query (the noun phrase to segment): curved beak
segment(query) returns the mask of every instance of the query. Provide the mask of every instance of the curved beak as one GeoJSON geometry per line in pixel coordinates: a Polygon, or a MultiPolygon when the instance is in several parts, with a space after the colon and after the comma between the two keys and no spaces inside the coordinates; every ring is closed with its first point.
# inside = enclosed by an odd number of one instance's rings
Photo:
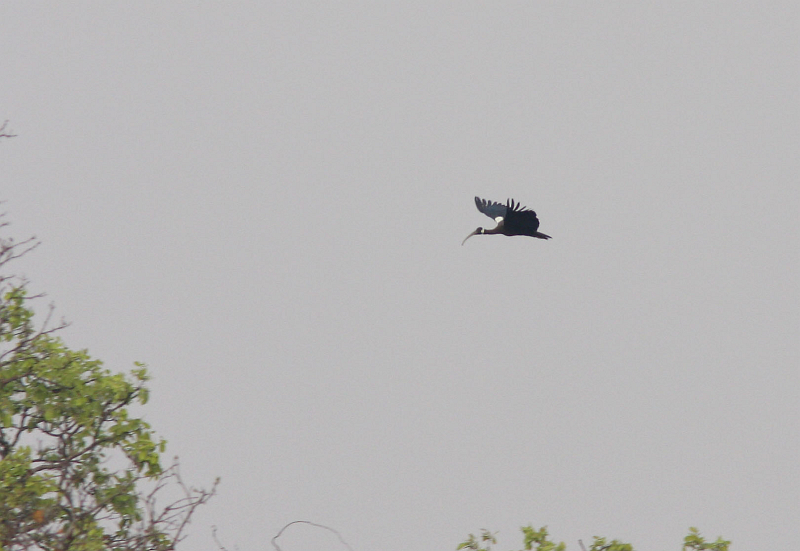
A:
{"type": "Polygon", "coordinates": [[[479,230],[475,230],[466,237],[462,242],[462,247],[466,241],[471,237],[477,234],[479,230]]]}

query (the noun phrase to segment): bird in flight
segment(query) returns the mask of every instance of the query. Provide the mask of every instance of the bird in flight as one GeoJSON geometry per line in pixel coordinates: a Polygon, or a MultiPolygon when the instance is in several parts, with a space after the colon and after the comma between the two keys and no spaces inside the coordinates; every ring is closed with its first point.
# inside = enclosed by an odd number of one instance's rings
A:
{"type": "Polygon", "coordinates": [[[475,197],[475,202],[477,209],[497,222],[497,226],[492,229],[486,229],[479,227],[465,238],[462,245],[473,235],[500,234],[508,236],[524,235],[544,239],[551,239],[549,235],[538,232],[539,221],[535,212],[520,205],[510,198],[505,205],[475,197]]]}

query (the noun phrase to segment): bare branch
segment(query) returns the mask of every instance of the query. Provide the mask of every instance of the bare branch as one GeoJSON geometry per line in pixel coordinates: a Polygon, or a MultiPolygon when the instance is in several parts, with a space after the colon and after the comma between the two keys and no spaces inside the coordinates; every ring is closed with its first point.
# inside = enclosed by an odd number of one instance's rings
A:
{"type": "Polygon", "coordinates": [[[9,138],[16,137],[16,134],[6,133],[6,128],[8,124],[9,120],[5,120],[0,128],[0,138],[5,137],[5,138],[9,138]]]}
{"type": "Polygon", "coordinates": [[[213,497],[216,493],[216,489],[219,483],[219,479],[215,480],[210,490],[203,490],[190,487],[186,485],[180,476],[178,459],[175,457],[175,462],[161,474],[153,490],[144,498],[145,506],[149,519],[149,525],[145,532],[157,531],[162,532],[170,532],[173,545],[177,544],[185,538],[184,531],[190,522],[195,510],[213,497]],[[161,491],[173,481],[183,493],[183,497],[166,506],[159,512],[156,503],[156,498],[161,491]]]}
{"type": "MultiPolygon", "coordinates": [[[[20,257],[28,253],[40,245],[35,236],[34,236],[20,242],[16,242],[12,239],[4,240],[0,238],[0,266],[10,261],[20,257]]],[[[0,227],[6,226],[8,223],[3,223],[0,227]]]]}
{"type": "Polygon", "coordinates": [[[228,551],[228,550],[219,540],[217,536],[217,528],[216,526],[212,526],[212,536],[219,549],[222,551],[228,551]]]}
{"type": "Polygon", "coordinates": [[[309,525],[327,530],[335,534],[339,540],[348,550],[353,551],[352,547],[345,541],[339,532],[334,529],[327,526],[304,520],[296,520],[298,521],[293,521],[287,524],[279,531],[277,535],[272,538],[271,542],[277,551],[282,551],[276,541],[289,526],[300,523],[309,525]]]}

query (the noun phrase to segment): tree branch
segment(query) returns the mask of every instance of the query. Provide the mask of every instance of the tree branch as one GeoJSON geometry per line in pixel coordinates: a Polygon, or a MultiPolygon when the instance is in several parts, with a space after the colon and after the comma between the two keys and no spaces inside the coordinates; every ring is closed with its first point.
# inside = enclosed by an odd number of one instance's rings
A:
{"type": "Polygon", "coordinates": [[[277,535],[272,538],[271,542],[277,551],[282,551],[280,547],[277,545],[276,541],[289,526],[300,523],[309,525],[327,530],[335,534],[339,540],[348,550],[353,551],[352,547],[345,541],[339,532],[334,529],[327,526],[304,520],[296,520],[298,521],[293,521],[287,524],[279,531],[277,535]]]}
{"type": "Polygon", "coordinates": [[[5,120],[0,128],[0,138],[5,137],[5,138],[9,138],[16,137],[16,134],[6,133],[6,128],[7,126],[9,121],[5,120]]]}

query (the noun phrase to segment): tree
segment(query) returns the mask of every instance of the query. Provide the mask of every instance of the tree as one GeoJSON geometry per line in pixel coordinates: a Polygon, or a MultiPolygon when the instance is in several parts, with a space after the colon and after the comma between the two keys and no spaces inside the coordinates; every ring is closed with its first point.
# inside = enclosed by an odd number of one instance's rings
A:
{"type": "Polygon", "coordinates": [[[5,273],[8,263],[37,247],[33,239],[18,243],[0,239],[0,550],[92,551],[110,549],[130,551],[171,550],[185,536],[184,531],[194,511],[214,494],[216,482],[210,491],[188,488],[181,480],[177,464],[163,469],[160,458],[166,442],[155,435],[148,423],[130,414],[129,407],[148,402],[147,371],[140,363],[128,374],[110,372],[84,351],[72,351],[54,333],[65,324],[51,325],[52,307],[39,328],[34,323],[34,315],[26,281],[5,273]],[[160,509],[155,499],[166,494],[175,501],[160,509]]]}
{"type": "MultiPolygon", "coordinates": [[[[562,542],[556,544],[548,538],[548,532],[546,526],[536,530],[530,525],[521,528],[523,535],[524,551],[566,551],[566,545],[562,542]]],[[[730,542],[719,538],[714,542],[706,542],[697,529],[692,526],[689,533],[684,539],[683,551],[729,551],[730,542]]],[[[491,546],[497,543],[495,534],[483,528],[480,537],[470,533],[468,539],[458,545],[457,550],[466,549],[472,551],[491,551],[491,546]]],[[[588,551],[634,551],[633,545],[616,540],[608,542],[606,538],[595,536],[588,551]]],[[[586,551],[584,544],[579,539],[579,544],[582,550],[586,551]]]]}

